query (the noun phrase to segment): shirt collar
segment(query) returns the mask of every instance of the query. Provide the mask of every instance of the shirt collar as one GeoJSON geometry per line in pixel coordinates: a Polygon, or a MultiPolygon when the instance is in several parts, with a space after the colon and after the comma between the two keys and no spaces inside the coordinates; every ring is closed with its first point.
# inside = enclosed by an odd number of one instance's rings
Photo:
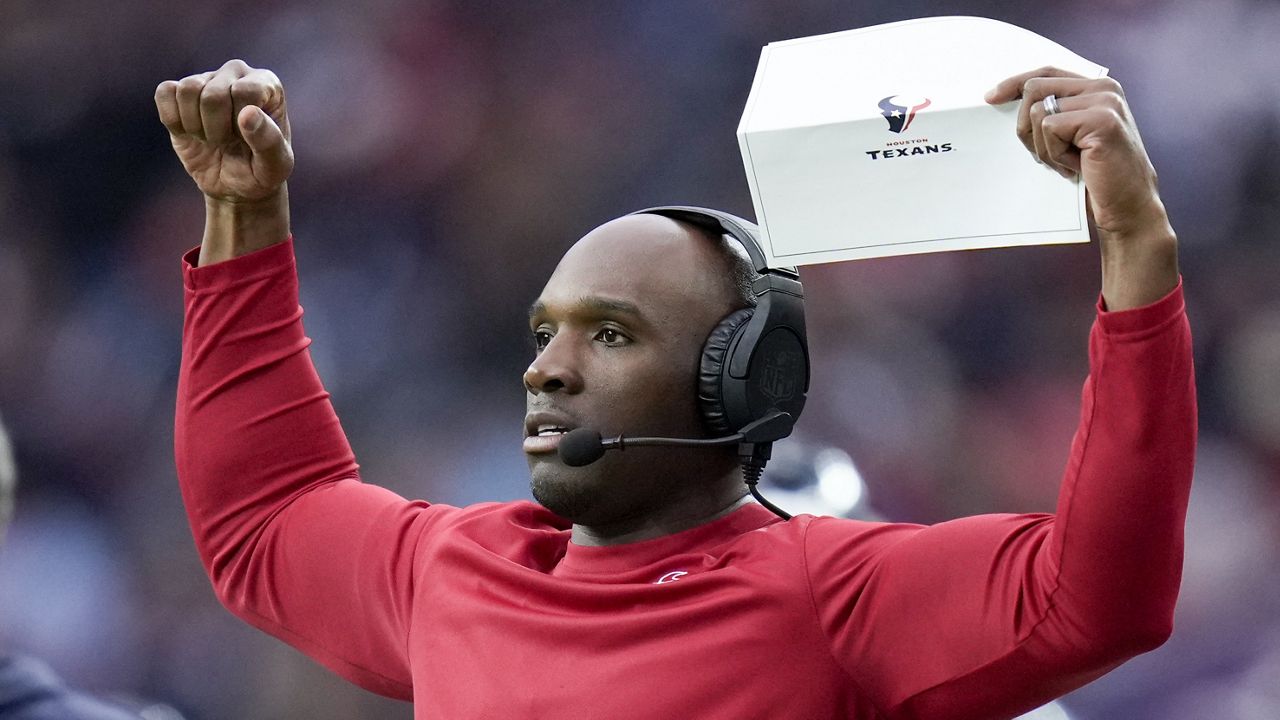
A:
{"type": "Polygon", "coordinates": [[[554,574],[568,576],[593,575],[615,575],[647,568],[656,564],[669,562],[673,556],[707,552],[746,533],[782,520],[759,504],[749,503],[725,516],[688,530],[644,541],[608,546],[585,546],[570,542],[554,574]]]}

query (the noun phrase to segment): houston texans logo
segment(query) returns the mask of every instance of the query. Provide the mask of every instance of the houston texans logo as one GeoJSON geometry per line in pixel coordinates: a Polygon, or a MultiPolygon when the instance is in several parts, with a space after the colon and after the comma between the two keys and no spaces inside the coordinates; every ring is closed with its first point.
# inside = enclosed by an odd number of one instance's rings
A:
{"type": "Polygon", "coordinates": [[[878,105],[889,124],[889,131],[899,133],[906,131],[918,111],[929,106],[931,102],[928,98],[891,95],[881,100],[878,105]]]}

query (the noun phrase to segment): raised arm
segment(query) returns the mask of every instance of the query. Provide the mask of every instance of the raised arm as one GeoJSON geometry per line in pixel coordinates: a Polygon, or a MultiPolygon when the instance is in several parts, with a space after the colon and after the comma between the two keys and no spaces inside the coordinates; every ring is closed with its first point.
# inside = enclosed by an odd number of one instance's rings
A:
{"type": "Polygon", "coordinates": [[[155,101],[176,153],[205,196],[207,215],[204,239],[199,251],[184,258],[186,313],[176,415],[175,450],[180,484],[200,556],[222,603],[246,621],[291,643],[345,677],[373,691],[409,699],[412,687],[405,650],[411,604],[413,551],[425,525],[441,511],[359,482],[354,457],[311,361],[302,325],[285,184],[294,164],[283,88],[273,73],[233,60],[219,70],[159,84],[155,101]]]}
{"type": "Polygon", "coordinates": [[[1090,375],[1084,386],[1081,415],[1054,515],[1008,515],[967,518],[930,527],[895,525],[858,528],[830,520],[814,520],[806,538],[806,554],[816,607],[837,658],[889,718],[998,718],[1015,716],[1098,677],[1130,657],[1161,644],[1170,633],[1181,568],[1184,523],[1194,461],[1196,410],[1190,336],[1177,274],[1176,242],[1156,192],[1155,178],[1118,84],[1108,79],[1090,81],[1047,68],[1005,81],[987,97],[993,104],[1022,98],[1018,133],[1040,161],[1066,175],[1083,174],[1103,257],[1102,294],[1089,345],[1090,375]],[[1055,94],[1062,112],[1046,116],[1042,102],[1046,95],[1055,94]]]}

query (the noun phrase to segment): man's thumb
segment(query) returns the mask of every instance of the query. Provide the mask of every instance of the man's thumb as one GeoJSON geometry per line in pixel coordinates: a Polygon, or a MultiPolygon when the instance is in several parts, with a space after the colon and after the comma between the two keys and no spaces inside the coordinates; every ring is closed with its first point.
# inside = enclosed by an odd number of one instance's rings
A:
{"type": "Polygon", "coordinates": [[[238,117],[238,124],[243,138],[255,155],[278,152],[279,146],[283,144],[283,135],[273,119],[257,106],[249,105],[242,109],[238,117]]]}

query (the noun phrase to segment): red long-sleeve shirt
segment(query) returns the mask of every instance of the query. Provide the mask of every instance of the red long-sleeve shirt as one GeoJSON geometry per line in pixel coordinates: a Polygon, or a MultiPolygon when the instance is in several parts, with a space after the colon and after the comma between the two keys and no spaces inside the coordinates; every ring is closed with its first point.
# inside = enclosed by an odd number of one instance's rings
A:
{"type": "Polygon", "coordinates": [[[177,468],[196,543],[219,597],[231,611],[369,690],[414,701],[416,718],[997,718],[1014,716],[1097,677],[1125,659],[1160,644],[1169,632],[1180,575],[1183,525],[1192,471],[1196,426],[1190,339],[1180,287],[1150,307],[1098,315],[1089,343],[1091,372],[1055,515],[989,515],[924,526],[799,516],[785,523],[755,504],[698,528],[654,540],[610,547],[575,546],[567,522],[530,502],[482,504],[463,508],[410,501],[360,480],[351,450],[308,355],[291,241],[234,260],[198,269],[186,258],[186,319],[176,425],[177,468]]]}

